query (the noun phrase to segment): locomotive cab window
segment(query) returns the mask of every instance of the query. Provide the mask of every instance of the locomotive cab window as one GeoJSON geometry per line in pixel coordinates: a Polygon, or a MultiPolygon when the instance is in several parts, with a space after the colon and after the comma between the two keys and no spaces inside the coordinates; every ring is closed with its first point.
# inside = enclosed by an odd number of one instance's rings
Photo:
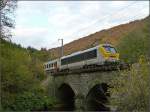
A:
{"type": "Polygon", "coordinates": [[[107,52],[116,53],[116,49],[114,47],[108,46],[103,46],[107,52]]]}

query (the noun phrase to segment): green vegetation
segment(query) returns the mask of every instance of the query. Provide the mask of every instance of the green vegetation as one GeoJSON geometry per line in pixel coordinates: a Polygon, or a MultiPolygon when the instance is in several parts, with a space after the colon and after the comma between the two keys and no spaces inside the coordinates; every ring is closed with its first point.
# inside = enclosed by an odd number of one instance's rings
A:
{"type": "Polygon", "coordinates": [[[149,65],[150,53],[149,47],[150,41],[150,36],[149,29],[150,25],[148,21],[149,21],[149,19],[145,22],[145,26],[140,28],[141,29],[131,32],[123,38],[118,46],[117,46],[121,55],[121,59],[132,64],[131,69],[126,71],[120,71],[120,75],[118,75],[114,78],[110,84],[113,87],[109,89],[111,97],[110,100],[110,102],[113,107],[117,107],[117,110],[122,112],[122,111],[126,112],[137,111],[148,111],[150,103],[149,99],[150,97],[150,84],[149,86],[150,78],[150,63],[149,65]]]}
{"type": "MultiPolygon", "coordinates": [[[[3,110],[51,110],[52,107],[55,102],[55,98],[49,98],[47,95],[46,90],[42,89],[40,85],[42,80],[46,78],[46,74],[44,73],[43,66],[43,60],[39,58],[43,52],[41,54],[40,51],[35,50],[35,51],[31,53],[28,49],[23,48],[19,45],[13,44],[9,42],[8,42],[1,38],[1,45],[0,43],[1,53],[0,59],[1,65],[1,102],[3,110]]],[[[48,58],[48,54],[47,52],[47,56],[48,58]]]]}
{"type": "Polygon", "coordinates": [[[150,29],[149,17],[146,22],[145,20],[145,24],[143,28],[141,25],[141,28],[135,31],[131,32],[127,35],[124,37],[123,37],[118,46],[117,46],[122,59],[126,62],[133,63],[137,62],[140,55],[144,55],[145,56],[150,57],[150,49],[149,51],[150,38],[149,27],[150,29]]]}
{"type": "Polygon", "coordinates": [[[110,83],[113,87],[114,88],[110,88],[111,99],[110,100],[112,106],[117,107],[117,110],[123,112],[141,111],[148,112],[149,106],[150,100],[149,102],[150,94],[150,85],[149,87],[150,78],[149,73],[150,75],[150,65],[148,65],[148,61],[147,63],[144,58],[139,59],[144,61],[140,61],[140,63],[132,66],[130,71],[126,71],[122,72],[110,83]]]}
{"type": "Polygon", "coordinates": [[[55,99],[53,98],[51,98],[43,94],[44,91],[41,89],[34,89],[36,90],[32,90],[31,92],[26,91],[28,92],[25,92],[22,94],[16,97],[16,98],[12,105],[10,105],[10,108],[13,110],[17,110],[22,111],[27,110],[31,111],[29,110],[38,111],[44,111],[51,110],[55,102],[55,99]]]}

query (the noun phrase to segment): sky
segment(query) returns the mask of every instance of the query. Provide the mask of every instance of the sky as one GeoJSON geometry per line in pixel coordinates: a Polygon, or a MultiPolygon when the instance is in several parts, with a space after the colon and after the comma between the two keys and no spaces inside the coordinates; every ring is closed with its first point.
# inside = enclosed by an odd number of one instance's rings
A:
{"type": "Polygon", "coordinates": [[[61,42],[57,40],[63,38],[64,40],[64,44],[65,44],[96,32],[101,30],[110,28],[117,25],[127,23],[135,20],[144,18],[149,15],[149,1],[18,1],[18,6],[16,12],[16,19],[15,17],[16,25],[14,30],[13,28],[13,35],[12,40],[14,43],[21,44],[21,46],[26,47],[30,46],[35,48],[38,49],[45,48],[49,49],[60,46],[61,42]]]}

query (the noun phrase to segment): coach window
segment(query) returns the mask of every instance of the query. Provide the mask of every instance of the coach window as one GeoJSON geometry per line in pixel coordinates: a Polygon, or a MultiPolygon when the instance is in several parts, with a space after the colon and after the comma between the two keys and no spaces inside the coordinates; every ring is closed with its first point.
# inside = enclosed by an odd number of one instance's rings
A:
{"type": "Polygon", "coordinates": [[[64,59],[63,60],[63,65],[67,64],[67,58],[66,58],[64,59]]]}
{"type": "Polygon", "coordinates": [[[83,60],[86,60],[86,53],[83,53],[83,60]]]}
{"type": "Polygon", "coordinates": [[[69,60],[69,64],[72,63],[72,57],[70,57],[69,60]]]}
{"type": "Polygon", "coordinates": [[[71,60],[71,58],[70,57],[66,59],[66,64],[70,64],[71,60]]]}
{"type": "Polygon", "coordinates": [[[84,53],[83,53],[79,56],[81,56],[81,61],[84,60],[84,53]]]}
{"type": "Polygon", "coordinates": [[[73,56],[71,58],[71,63],[74,63],[76,61],[74,59],[76,58],[73,56]]]}
{"type": "Polygon", "coordinates": [[[61,65],[64,65],[64,59],[61,60],[61,65]]]}
{"type": "Polygon", "coordinates": [[[84,55],[85,60],[89,59],[88,58],[88,52],[85,52],[84,55]]]}
{"type": "Polygon", "coordinates": [[[62,59],[62,65],[65,65],[66,63],[66,59],[62,59]]]}
{"type": "Polygon", "coordinates": [[[80,55],[81,54],[77,55],[77,60],[79,63],[80,59],[80,55]]]}
{"type": "Polygon", "coordinates": [[[70,60],[70,63],[74,63],[74,56],[72,56],[70,60]]]}
{"type": "Polygon", "coordinates": [[[76,62],[79,62],[80,60],[80,55],[76,55],[76,62]]]}
{"type": "Polygon", "coordinates": [[[67,58],[63,59],[64,63],[64,65],[67,64],[67,58]]]}
{"type": "Polygon", "coordinates": [[[80,55],[81,54],[77,55],[77,62],[81,61],[80,60],[80,55]]]}
{"type": "Polygon", "coordinates": [[[76,62],[76,56],[73,56],[72,59],[72,63],[76,62]]]}
{"type": "Polygon", "coordinates": [[[69,63],[73,63],[73,60],[74,56],[70,57],[69,58],[69,63]]]}
{"type": "Polygon", "coordinates": [[[61,61],[61,65],[65,65],[65,59],[62,59],[61,61]]]}
{"type": "Polygon", "coordinates": [[[77,62],[77,55],[73,56],[73,63],[76,62],[77,62]]]}
{"type": "Polygon", "coordinates": [[[69,64],[69,60],[71,60],[69,58],[65,58],[65,64],[69,64]]]}
{"type": "Polygon", "coordinates": [[[74,63],[75,61],[75,56],[71,57],[71,63],[74,63]]]}

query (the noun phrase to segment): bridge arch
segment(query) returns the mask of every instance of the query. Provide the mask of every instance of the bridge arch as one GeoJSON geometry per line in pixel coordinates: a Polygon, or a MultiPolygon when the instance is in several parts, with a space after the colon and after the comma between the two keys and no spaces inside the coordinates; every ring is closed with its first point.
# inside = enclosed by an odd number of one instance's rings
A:
{"type": "Polygon", "coordinates": [[[85,99],[85,109],[89,111],[108,111],[110,110],[108,106],[106,105],[110,102],[108,102],[108,98],[109,94],[107,92],[108,87],[107,83],[98,83],[96,84],[92,87],[90,88],[88,93],[85,99]]]}
{"type": "Polygon", "coordinates": [[[57,93],[57,97],[60,102],[61,107],[60,107],[62,111],[71,111],[75,109],[75,94],[72,88],[69,84],[65,83],[62,83],[58,88],[57,93]]]}

